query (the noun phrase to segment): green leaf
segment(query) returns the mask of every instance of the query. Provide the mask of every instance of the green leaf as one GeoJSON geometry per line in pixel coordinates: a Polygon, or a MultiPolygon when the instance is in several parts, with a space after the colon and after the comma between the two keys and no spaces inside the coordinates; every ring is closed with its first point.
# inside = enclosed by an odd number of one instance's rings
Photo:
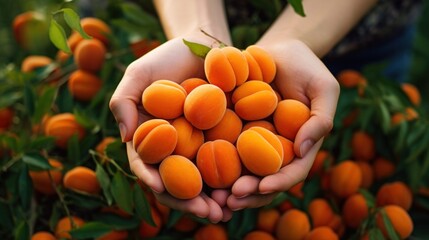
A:
{"type": "Polygon", "coordinates": [[[379,111],[377,111],[380,116],[380,121],[381,127],[384,133],[387,133],[390,128],[391,119],[389,111],[387,107],[384,103],[380,101],[378,105],[379,111]]]}
{"type": "Polygon", "coordinates": [[[191,51],[194,54],[199,57],[204,58],[211,49],[211,48],[205,45],[204,45],[197,43],[188,41],[184,39],[183,40],[183,41],[188,47],[191,51]]]}
{"type": "Polygon", "coordinates": [[[70,191],[66,191],[67,194],[65,196],[66,202],[67,202],[72,205],[81,209],[88,210],[94,210],[99,208],[105,205],[105,203],[101,197],[87,194],[87,193],[82,192],[70,191]]]}
{"type": "Polygon", "coordinates": [[[80,33],[81,36],[86,39],[90,39],[91,38],[83,29],[80,22],[80,18],[79,16],[73,9],[69,8],[64,8],[62,10],[64,14],[64,19],[68,26],[74,30],[80,33]]]}
{"type": "Polygon", "coordinates": [[[29,147],[29,149],[34,150],[49,150],[54,146],[55,138],[51,136],[38,136],[31,140],[29,147]]]}
{"type": "Polygon", "coordinates": [[[31,86],[28,82],[24,87],[24,103],[29,116],[32,116],[35,110],[35,95],[33,91],[33,86],[31,86]]]}
{"type": "Polygon", "coordinates": [[[79,163],[81,159],[80,152],[80,144],[77,133],[76,135],[75,133],[73,136],[69,138],[67,145],[67,158],[71,161],[75,163],[79,163]]]}
{"type": "Polygon", "coordinates": [[[57,89],[53,87],[49,87],[51,88],[46,88],[39,96],[36,100],[34,113],[32,116],[32,122],[35,123],[39,123],[42,118],[50,109],[54,103],[54,101],[57,89]]]}
{"type": "Polygon", "coordinates": [[[23,166],[20,173],[19,178],[18,190],[21,203],[24,209],[28,209],[30,206],[32,196],[33,192],[33,186],[32,181],[29,175],[27,166],[23,164],[23,166]]]}
{"type": "Polygon", "coordinates": [[[53,18],[52,17],[49,29],[49,36],[52,43],[59,49],[67,53],[71,54],[71,50],[67,42],[67,37],[65,32],[62,26],[53,18]]]}
{"type": "Polygon", "coordinates": [[[0,218],[0,230],[1,228],[6,229],[12,229],[13,227],[13,216],[10,207],[11,207],[10,204],[2,202],[0,202],[0,216],[3,216],[1,217],[0,218]]]}
{"type": "Polygon", "coordinates": [[[128,161],[127,154],[125,146],[125,144],[119,139],[111,143],[107,146],[105,150],[106,156],[107,156],[112,159],[116,162],[120,164],[118,165],[124,166],[123,163],[125,163],[128,161]]]}
{"type": "Polygon", "coordinates": [[[305,14],[304,9],[302,4],[302,0],[288,0],[289,4],[293,7],[294,11],[301,16],[305,17],[305,14]]]}
{"type": "Polygon", "coordinates": [[[139,24],[141,26],[151,27],[155,27],[155,29],[158,25],[158,23],[157,19],[146,12],[137,5],[132,3],[122,3],[121,6],[123,12],[126,18],[130,20],[135,23],[139,24]]]}
{"type": "Polygon", "coordinates": [[[20,220],[16,226],[15,227],[14,232],[15,240],[26,240],[30,239],[30,232],[28,224],[25,220],[20,220]]]}
{"type": "Polygon", "coordinates": [[[179,220],[184,214],[184,212],[173,209],[170,213],[166,227],[168,229],[173,227],[179,220]]]}
{"type": "Polygon", "coordinates": [[[383,234],[380,229],[376,228],[371,228],[373,229],[370,229],[368,233],[369,235],[369,240],[385,240],[385,238],[383,234]]]}
{"type": "Polygon", "coordinates": [[[48,159],[38,153],[28,153],[22,156],[22,158],[24,163],[25,163],[31,167],[35,167],[42,170],[48,170],[53,168],[49,163],[48,159]]]}
{"type": "Polygon", "coordinates": [[[132,214],[133,208],[133,200],[132,191],[130,185],[130,183],[128,182],[126,177],[119,171],[117,171],[114,176],[111,183],[111,191],[114,199],[119,207],[128,213],[132,214]]]}
{"type": "Polygon", "coordinates": [[[141,219],[142,219],[146,222],[152,226],[155,226],[156,224],[153,219],[152,216],[151,211],[151,207],[148,201],[144,192],[138,183],[136,183],[133,188],[134,196],[134,203],[136,215],[141,219]]]}
{"type": "Polygon", "coordinates": [[[142,221],[134,217],[122,217],[114,213],[99,213],[95,215],[94,214],[93,220],[96,221],[100,222],[113,226],[115,230],[131,230],[137,228],[141,222],[142,221]]]}
{"type": "Polygon", "coordinates": [[[375,207],[375,199],[373,195],[368,190],[364,189],[360,188],[362,189],[359,189],[359,193],[361,193],[365,199],[367,204],[368,208],[371,209],[374,207],[375,207]]]}
{"type": "Polygon", "coordinates": [[[113,201],[112,193],[110,191],[110,179],[108,175],[102,166],[102,165],[97,162],[96,167],[96,175],[97,179],[99,182],[107,201],[108,205],[111,205],[113,201]]]}
{"type": "Polygon", "coordinates": [[[380,211],[381,213],[385,228],[386,228],[387,233],[389,237],[389,239],[394,240],[400,240],[400,239],[393,226],[384,209],[381,209],[380,211]]]}
{"type": "Polygon", "coordinates": [[[87,222],[82,226],[76,229],[71,230],[70,233],[74,240],[75,239],[86,239],[91,238],[89,239],[94,239],[101,236],[106,234],[114,229],[113,227],[104,223],[98,222],[87,222]]]}

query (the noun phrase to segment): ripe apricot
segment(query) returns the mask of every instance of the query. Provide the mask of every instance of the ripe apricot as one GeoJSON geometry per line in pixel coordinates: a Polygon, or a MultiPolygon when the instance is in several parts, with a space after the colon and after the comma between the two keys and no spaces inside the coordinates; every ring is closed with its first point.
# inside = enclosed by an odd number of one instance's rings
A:
{"type": "Polygon", "coordinates": [[[77,69],[70,76],[68,82],[68,88],[72,96],[77,99],[83,101],[88,101],[92,100],[94,96],[98,93],[101,88],[103,84],[102,80],[96,75],[90,72],[85,71],[77,69]]]}
{"type": "Polygon", "coordinates": [[[185,214],[180,217],[174,225],[173,228],[177,231],[182,232],[186,232],[186,233],[196,230],[199,225],[200,224],[189,215],[185,214]]]}
{"type": "Polygon", "coordinates": [[[394,113],[391,117],[391,124],[394,126],[399,124],[403,122],[404,121],[410,121],[418,119],[419,115],[415,109],[411,107],[406,107],[404,112],[400,112],[394,113]]]}
{"type": "Polygon", "coordinates": [[[63,181],[63,186],[68,189],[75,191],[82,192],[90,194],[97,194],[100,192],[101,188],[96,175],[95,171],[87,167],[83,166],[76,166],[65,173],[63,181]]]}
{"type": "Polygon", "coordinates": [[[372,166],[374,173],[374,177],[377,181],[385,179],[390,177],[395,173],[396,169],[396,165],[391,161],[383,157],[378,157],[372,162],[372,166]]]}
{"type": "Polygon", "coordinates": [[[358,71],[353,69],[347,69],[340,72],[339,72],[337,76],[337,80],[342,87],[347,88],[355,88],[362,84],[364,84],[366,82],[366,78],[358,71]]]}
{"type": "Polygon", "coordinates": [[[304,187],[304,181],[300,181],[288,189],[287,192],[288,193],[293,196],[297,198],[302,199],[304,198],[303,185],[304,187]]]}
{"type": "Polygon", "coordinates": [[[401,88],[406,95],[410,101],[414,106],[419,106],[421,102],[421,95],[419,90],[414,84],[410,83],[401,83],[401,88]]]}
{"type": "Polygon", "coordinates": [[[295,208],[287,211],[280,216],[276,229],[276,232],[275,236],[279,239],[298,240],[303,239],[309,233],[311,228],[309,219],[307,215],[304,211],[295,208]]]}
{"type": "Polygon", "coordinates": [[[344,203],[342,207],[342,215],[344,222],[346,226],[353,229],[357,229],[368,216],[369,214],[369,207],[365,198],[362,194],[358,193],[355,193],[347,198],[344,203]]]}
{"type": "Polygon", "coordinates": [[[341,198],[345,198],[349,196],[358,191],[361,184],[362,178],[362,173],[358,165],[354,161],[350,160],[345,160],[336,164],[332,169],[330,175],[330,189],[337,197],[341,198]]]}
{"type": "Polygon", "coordinates": [[[47,231],[39,231],[35,233],[34,233],[31,238],[31,240],[56,240],[56,237],[51,233],[47,231]]]}
{"type": "Polygon", "coordinates": [[[124,240],[128,239],[129,235],[128,231],[124,230],[113,230],[95,239],[98,240],[124,240]]]}
{"type": "Polygon", "coordinates": [[[74,54],[74,59],[75,63],[79,69],[91,72],[98,72],[102,67],[105,61],[105,56],[107,51],[105,47],[102,42],[96,39],[82,39],[78,44],[75,49],[74,54]]]}
{"type": "Polygon", "coordinates": [[[263,231],[253,230],[245,235],[243,239],[246,240],[275,240],[274,236],[271,234],[267,232],[263,231]]]}
{"type": "Polygon", "coordinates": [[[98,144],[97,144],[95,148],[96,152],[102,155],[106,154],[105,153],[106,148],[112,143],[118,140],[116,139],[118,138],[111,136],[107,136],[103,138],[102,139],[98,144]]]}
{"type": "Polygon", "coordinates": [[[306,105],[301,102],[297,100],[291,99],[286,99],[279,102],[273,116],[274,125],[278,133],[283,136],[290,140],[294,141],[296,135],[301,127],[310,117],[310,109],[306,105]]]}
{"type": "Polygon", "coordinates": [[[206,224],[197,229],[197,230],[194,235],[194,240],[225,240],[229,239],[227,233],[227,232],[224,226],[220,224],[206,224]]]}
{"type": "Polygon", "coordinates": [[[61,148],[66,149],[69,139],[75,135],[76,135],[80,141],[85,135],[85,129],[78,123],[74,114],[70,113],[60,113],[50,117],[47,121],[44,129],[46,136],[51,136],[55,138],[55,145],[61,148]]]}
{"type": "Polygon", "coordinates": [[[85,224],[85,222],[82,218],[75,216],[71,215],[73,216],[66,216],[60,219],[57,223],[55,227],[55,234],[56,238],[61,239],[65,238],[66,239],[71,239],[71,235],[69,233],[70,230],[75,229],[81,227],[85,224]]]}
{"type": "Polygon", "coordinates": [[[295,157],[295,153],[293,147],[294,143],[290,140],[280,135],[277,135],[282,145],[283,149],[283,159],[281,167],[283,167],[290,163],[293,159],[295,157]]]}
{"type": "Polygon", "coordinates": [[[31,55],[29,56],[25,57],[21,64],[21,71],[27,73],[35,70],[38,68],[45,67],[53,62],[53,60],[49,57],[41,55],[31,55]]]}
{"type": "Polygon", "coordinates": [[[236,145],[241,160],[245,167],[251,172],[259,176],[266,176],[278,172],[283,162],[283,146],[277,135],[266,129],[261,127],[254,127],[242,132],[239,136],[236,145]]]}
{"type": "Polygon", "coordinates": [[[159,171],[162,180],[167,191],[173,196],[180,199],[191,199],[199,195],[202,190],[203,180],[202,182],[202,177],[196,165],[190,160],[185,157],[178,155],[170,155],[164,159],[161,163],[159,167],[159,171]]]}
{"type": "Polygon", "coordinates": [[[142,239],[151,238],[157,236],[158,234],[161,230],[163,224],[162,221],[160,213],[155,209],[152,206],[151,211],[151,215],[153,220],[155,224],[155,226],[150,225],[150,224],[145,221],[141,221],[141,222],[138,229],[139,235],[142,239]]]}
{"type": "Polygon", "coordinates": [[[130,47],[132,52],[136,58],[139,58],[157,47],[161,45],[161,43],[159,40],[145,39],[140,39],[140,40],[130,43],[130,47]]]}
{"type": "Polygon", "coordinates": [[[374,172],[372,167],[368,162],[364,161],[356,161],[356,165],[357,163],[362,173],[362,178],[361,187],[367,189],[371,187],[374,181],[374,172]]]}
{"type": "Polygon", "coordinates": [[[187,96],[184,103],[184,115],[191,124],[197,128],[202,130],[206,130],[216,126],[222,119],[226,111],[226,97],[224,92],[218,87],[212,84],[205,84],[197,87],[190,92],[187,96]]]}
{"type": "Polygon", "coordinates": [[[67,42],[69,46],[72,53],[75,53],[75,50],[78,44],[84,39],[80,34],[81,33],[76,32],[72,32],[68,38],[67,37],[67,42]]]}
{"type": "Polygon", "coordinates": [[[312,228],[323,226],[329,226],[332,221],[334,217],[334,212],[331,206],[328,201],[324,198],[315,198],[309,203],[307,212],[310,217],[312,224],[312,228]]]}
{"type": "Polygon", "coordinates": [[[388,182],[381,185],[376,194],[376,202],[377,206],[384,206],[393,204],[399,206],[408,211],[411,208],[413,200],[413,195],[409,186],[407,186],[404,182],[400,181],[395,181],[393,182],[388,182]]]}
{"type": "Polygon", "coordinates": [[[338,240],[339,238],[338,234],[333,231],[330,227],[324,226],[320,226],[322,227],[317,227],[313,229],[305,236],[304,240],[320,240],[324,239],[329,240],[338,240]]]}
{"type": "Polygon", "coordinates": [[[204,135],[202,131],[196,128],[183,117],[179,117],[174,120],[171,124],[176,129],[178,138],[177,139],[177,143],[173,153],[174,154],[183,156],[189,159],[194,159],[200,147],[204,142],[204,135]]]}
{"type": "Polygon", "coordinates": [[[225,92],[232,91],[236,86],[240,86],[242,84],[247,80],[249,73],[248,65],[245,57],[243,53],[237,48],[230,46],[220,48],[212,48],[207,54],[204,61],[204,69],[206,77],[209,83],[217,86],[225,92]]]}
{"type": "Polygon", "coordinates": [[[330,153],[326,150],[322,149],[320,149],[317,153],[314,161],[312,166],[309,171],[308,176],[310,178],[316,175],[320,175],[324,169],[328,161],[329,163],[332,159],[332,157],[330,153]]]}
{"type": "Polygon", "coordinates": [[[39,192],[47,195],[51,195],[56,193],[54,186],[58,186],[61,184],[63,176],[62,172],[63,166],[63,164],[59,161],[52,158],[48,160],[50,165],[55,169],[51,169],[53,170],[39,171],[31,170],[29,171],[29,175],[32,180],[34,189],[39,192]]]}
{"type": "Polygon", "coordinates": [[[156,164],[162,161],[166,157],[173,153],[178,141],[178,137],[177,130],[167,121],[163,119],[151,119],[147,121],[142,123],[136,130],[133,136],[133,146],[143,162],[149,164],[156,164]]]}
{"type": "Polygon", "coordinates": [[[239,117],[235,112],[230,109],[226,109],[226,111],[223,117],[219,123],[214,127],[204,131],[204,136],[206,141],[213,141],[218,139],[222,139],[234,144],[238,138],[242,130],[243,123],[239,117]]]}
{"type": "Polygon", "coordinates": [[[364,131],[360,130],[353,132],[353,134],[351,140],[352,156],[353,154],[354,159],[359,160],[363,160],[368,161],[372,160],[375,156],[376,155],[375,142],[373,137],[368,133],[364,131]]]}
{"type": "Polygon", "coordinates": [[[273,81],[276,74],[276,65],[274,60],[270,54],[264,49],[256,45],[249,45],[243,52],[244,56],[245,56],[249,66],[249,73],[248,80],[259,80],[263,81],[267,83],[271,83],[273,81]]]}
{"type": "Polygon", "coordinates": [[[231,143],[222,139],[205,142],[199,149],[197,154],[196,161],[197,166],[202,176],[204,182],[209,186],[213,188],[228,188],[240,177],[241,171],[241,162],[236,147],[231,143]]]}
{"type": "Polygon", "coordinates": [[[170,80],[161,79],[155,81],[151,84],[143,91],[142,98],[142,103],[144,108],[148,113],[157,118],[168,119],[173,119],[178,117],[183,114],[183,110],[185,99],[187,95],[186,90],[177,83],[170,80]]]}
{"type": "Polygon", "coordinates": [[[272,208],[269,209],[261,208],[258,212],[257,218],[256,225],[255,229],[263,231],[272,234],[275,232],[276,226],[278,221],[280,217],[280,213],[278,209],[272,208]]]}
{"type": "Polygon", "coordinates": [[[38,53],[45,52],[47,46],[50,46],[49,35],[49,25],[47,19],[45,15],[38,11],[25,11],[15,16],[12,23],[13,35],[16,41],[20,47],[33,53],[38,53]]]}
{"type": "Polygon", "coordinates": [[[0,132],[1,130],[5,130],[7,129],[11,126],[13,122],[14,112],[11,107],[3,107],[5,108],[0,108],[0,132]]]}
{"type": "Polygon", "coordinates": [[[254,126],[257,126],[265,128],[269,130],[275,134],[277,134],[277,132],[272,122],[271,122],[267,120],[257,120],[253,121],[249,121],[244,124],[243,127],[242,131],[244,131],[254,126]]]}
{"type": "Polygon", "coordinates": [[[261,120],[271,115],[276,109],[278,102],[277,96],[272,88],[269,84],[262,81],[250,80],[235,89],[232,95],[232,102],[234,105],[234,109],[238,116],[243,119],[250,121],[257,120],[261,120]]]}
{"type": "Polygon", "coordinates": [[[109,36],[112,32],[109,26],[104,21],[99,18],[91,17],[86,17],[81,19],[81,25],[84,31],[90,36],[101,41],[105,46],[109,46],[109,36]]]}
{"type": "MultiPolygon", "coordinates": [[[[407,211],[401,207],[396,205],[387,205],[383,207],[382,206],[381,211],[384,211],[391,223],[394,229],[401,239],[406,239],[410,236],[413,231],[414,226],[413,221],[407,211]]],[[[376,215],[376,224],[378,228],[382,231],[384,236],[388,238],[388,234],[386,228],[386,224],[380,212],[376,215]]]]}
{"type": "Polygon", "coordinates": [[[186,79],[182,82],[180,84],[185,90],[187,93],[188,94],[195,88],[199,86],[204,84],[208,84],[209,83],[205,80],[200,78],[193,77],[195,78],[190,78],[186,79]]]}

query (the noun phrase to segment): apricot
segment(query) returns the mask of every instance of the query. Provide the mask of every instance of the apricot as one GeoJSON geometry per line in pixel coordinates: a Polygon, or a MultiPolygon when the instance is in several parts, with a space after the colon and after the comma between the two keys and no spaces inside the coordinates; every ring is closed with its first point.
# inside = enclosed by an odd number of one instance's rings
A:
{"type": "Polygon", "coordinates": [[[60,219],[57,223],[55,227],[55,237],[59,239],[71,239],[71,236],[69,232],[70,230],[75,229],[81,227],[85,224],[85,222],[82,218],[75,216],[71,215],[73,216],[66,216],[60,219]]]}
{"type": "Polygon", "coordinates": [[[113,230],[95,239],[98,240],[124,240],[128,239],[129,235],[128,231],[124,230],[113,230]]]}
{"type": "Polygon", "coordinates": [[[278,221],[280,217],[280,213],[278,209],[272,208],[269,209],[261,208],[258,212],[257,218],[256,225],[255,229],[263,231],[272,234],[275,232],[276,226],[278,221]]]}
{"type": "Polygon", "coordinates": [[[355,132],[354,132],[351,139],[351,143],[352,153],[353,157],[357,160],[361,160],[368,161],[372,160],[375,156],[376,155],[375,144],[374,138],[368,133],[364,131],[360,130],[359,130],[355,132]]]}
{"type": "Polygon", "coordinates": [[[322,198],[315,198],[309,203],[307,212],[310,217],[312,224],[313,228],[324,226],[329,226],[333,219],[335,214],[330,204],[326,199],[322,198]]]}
{"type": "Polygon", "coordinates": [[[80,140],[86,135],[84,127],[79,124],[76,119],[75,115],[71,113],[60,113],[50,117],[47,121],[44,129],[46,136],[51,136],[55,138],[55,145],[63,149],[66,149],[69,139],[75,135],[77,135],[78,139],[80,140]]]}
{"type": "Polygon", "coordinates": [[[411,207],[413,202],[413,195],[411,190],[409,186],[407,186],[404,182],[400,181],[396,181],[392,182],[388,182],[381,185],[376,194],[376,202],[377,206],[384,206],[393,204],[399,206],[408,211],[411,207]]]}
{"type": "Polygon", "coordinates": [[[202,131],[196,128],[183,117],[179,117],[172,122],[172,126],[176,129],[178,138],[177,139],[177,144],[172,154],[181,155],[189,159],[194,159],[200,147],[204,142],[204,135],[202,131]]]}
{"type": "Polygon", "coordinates": [[[338,240],[339,238],[338,234],[333,231],[330,227],[323,226],[321,227],[317,227],[313,229],[305,236],[304,240],[319,240],[323,239],[330,240],[338,240]]]}
{"type": "Polygon", "coordinates": [[[110,35],[112,32],[109,26],[102,19],[93,17],[86,17],[81,19],[81,25],[83,29],[87,34],[95,39],[97,39],[102,42],[105,46],[109,46],[109,39],[110,35]]]}
{"type": "Polygon", "coordinates": [[[228,235],[226,230],[224,226],[220,224],[206,224],[197,229],[197,230],[194,235],[194,240],[229,240],[228,235]]]}
{"type": "Polygon", "coordinates": [[[195,88],[199,86],[204,84],[208,84],[209,83],[205,80],[200,78],[193,77],[195,78],[190,78],[186,79],[182,82],[180,84],[185,90],[187,93],[188,94],[195,88]]]}
{"type": "Polygon", "coordinates": [[[39,68],[45,67],[53,62],[53,60],[49,57],[41,55],[32,55],[25,57],[21,64],[21,71],[26,73],[31,72],[39,68]]]}
{"type": "Polygon", "coordinates": [[[34,233],[31,238],[31,240],[56,240],[56,237],[51,233],[47,231],[39,231],[35,233],[34,233]]]}
{"type": "Polygon", "coordinates": [[[207,54],[204,61],[204,69],[206,77],[209,83],[217,86],[225,92],[231,91],[237,86],[239,86],[244,83],[247,79],[249,74],[249,70],[248,66],[247,61],[243,53],[237,48],[230,46],[219,48],[212,48],[207,54]]]}
{"type": "Polygon", "coordinates": [[[332,158],[331,154],[326,150],[322,149],[320,149],[317,153],[314,161],[310,170],[308,174],[308,177],[311,178],[316,175],[321,175],[325,168],[327,162],[331,162],[332,158]]]}
{"type": "Polygon", "coordinates": [[[277,132],[273,123],[267,120],[256,120],[254,121],[250,121],[246,122],[243,126],[242,131],[244,131],[254,126],[257,126],[265,128],[269,130],[275,134],[277,134],[277,132]]]}
{"type": "Polygon", "coordinates": [[[405,121],[412,121],[418,119],[419,115],[417,111],[414,108],[410,107],[406,107],[404,111],[395,113],[391,116],[391,124],[394,126],[399,124],[405,121]]]}
{"type": "Polygon", "coordinates": [[[141,222],[138,229],[139,235],[142,239],[145,239],[154,237],[158,235],[158,234],[161,230],[163,224],[160,213],[155,209],[153,208],[151,208],[151,216],[155,224],[155,226],[150,225],[150,224],[145,221],[141,221],[141,222]]]}
{"type": "Polygon", "coordinates": [[[330,189],[337,197],[341,198],[345,198],[357,192],[361,184],[362,178],[362,173],[358,165],[353,161],[349,160],[345,160],[336,164],[332,169],[330,175],[330,189]]]}
{"type": "Polygon", "coordinates": [[[222,139],[206,142],[199,148],[196,159],[196,163],[204,182],[209,186],[213,188],[228,188],[240,177],[241,171],[241,162],[236,147],[231,143],[222,139]]]}
{"type": "Polygon", "coordinates": [[[372,167],[368,162],[364,161],[356,161],[356,165],[357,163],[362,173],[362,177],[361,188],[365,188],[367,189],[371,187],[374,181],[374,172],[372,167]]]}
{"type": "Polygon", "coordinates": [[[77,69],[70,76],[68,82],[68,88],[72,96],[77,99],[83,101],[89,101],[93,99],[95,95],[99,92],[103,84],[102,80],[96,75],[90,72],[85,71],[77,69]]]}
{"type": "Polygon", "coordinates": [[[103,138],[102,139],[98,144],[97,144],[95,148],[96,152],[102,155],[105,155],[105,151],[108,146],[112,143],[118,140],[116,139],[118,138],[111,136],[107,136],[103,138]]]}
{"type": "Polygon", "coordinates": [[[365,198],[362,194],[358,193],[355,193],[347,198],[344,203],[342,207],[342,216],[345,223],[347,227],[354,229],[357,229],[369,215],[369,207],[365,198]]]}
{"type": "Polygon", "coordinates": [[[215,127],[222,119],[226,111],[226,97],[224,92],[218,87],[212,84],[205,84],[197,87],[190,92],[187,96],[184,103],[184,115],[189,122],[198,129],[205,130],[215,127]]]}
{"type": "Polygon", "coordinates": [[[275,240],[274,236],[268,232],[255,230],[248,233],[244,236],[244,240],[275,240]]]}
{"type": "Polygon", "coordinates": [[[203,183],[202,177],[196,165],[190,160],[185,157],[178,155],[170,155],[164,159],[161,163],[159,167],[159,172],[164,185],[168,193],[175,197],[179,199],[191,199],[197,196],[201,193],[202,189],[203,183]]]}
{"type": "Polygon", "coordinates": [[[413,105],[415,106],[419,106],[421,102],[421,95],[420,91],[414,84],[405,82],[406,83],[401,83],[400,87],[405,94],[413,105]]]}
{"type": "Polygon", "coordinates": [[[13,122],[14,112],[12,108],[10,107],[3,107],[5,108],[0,108],[0,133],[1,131],[1,130],[5,130],[9,128],[12,124],[13,122]]]}
{"type": "Polygon", "coordinates": [[[307,215],[304,211],[294,208],[283,213],[280,217],[277,224],[275,236],[279,239],[298,240],[304,239],[306,235],[310,232],[311,227],[310,225],[310,221],[307,215]]]}
{"type": "Polygon", "coordinates": [[[151,84],[143,91],[142,98],[142,103],[144,108],[148,113],[157,118],[168,119],[173,119],[178,117],[183,114],[183,110],[184,104],[187,94],[185,89],[177,83],[170,80],[163,79],[155,81],[151,84]]]}
{"type": "Polygon", "coordinates": [[[68,189],[79,192],[90,194],[97,194],[100,192],[101,188],[96,175],[95,171],[87,167],[83,166],[76,166],[65,173],[63,180],[63,186],[68,189]]]}
{"type": "MultiPolygon", "coordinates": [[[[400,239],[406,239],[410,236],[413,231],[414,226],[413,221],[407,211],[401,207],[396,205],[387,205],[382,207],[380,211],[384,211],[387,217],[390,221],[396,233],[399,235],[400,239]]],[[[386,228],[386,224],[380,212],[378,212],[376,218],[376,224],[378,228],[382,231],[384,236],[388,239],[388,234],[386,228]]]]}
{"type": "Polygon", "coordinates": [[[44,171],[39,171],[31,170],[29,171],[29,175],[32,180],[34,189],[39,192],[47,195],[51,195],[56,193],[54,186],[58,186],[61,184],[63,176],[62,172],[63,166],[63,164],[59,161],[52,158],[48,160],[50,165],[54,168],[53,169],[44,171]]]}
{"type": "Polygon", "coordinates": [[[49,23],[45,15],[38,11],[26,11],[21,13],[20,13],[14,17],[12,24],[13,35],[18,45],[24,49],[33,53],[38,53],[45,52],[50,43],[49,38],[49,23]]]}
{"type": "Polygon", "coordinates": [[[274,79],[276,74],[276,65],[274,60],[272,56],[264,49],[256,45],[249,45],[243,52],[244,56],[245,56],[249,66],[249,73],[248,80],[259,80],[263,81],[267,83],[271,83],[274,79]]]}
{"type": "Polygon", "coordinates": [[[174,225],[173,227],[176,231],[188,233],[195,230],[199,225],[200,224],[189,215],[185,214],[180,217],[174,225]]]}
{"type": "Polygon", "coordinates": [[[396,170],[396,165],[391,161],[383,157],[378,157],[372,162],[372,166],[374,173],[374,177],[377,181],[386,179],[394,175],[394,174],[396,170]]]}
{"type": "Polygon", "coordinates": [[[279,134],[293,141],[295,140],[296,135],[301,127],[310,117],[310,109],[303,103],[297,100],[293,99],[286,99],[279,102],[275,111],[273,115],[273,121],[277,131],[279,134]]]}
{"type": "Polygon", "coordinates": [[[226,109],[226,111],[223,117],[219,123],[214,127],[204,131],[204,136],[206,141],[213,141],[218,139],[222,139],[234,144],[238,138],[242,130],[243,123],[239,117],[235,112],[230,109],[226,109]]]}
{"type": "Polygon", "coordinates": [[[337,75],[337,79],[340,85],[341,86],[345,88],[355,88],[362,84],[365,84],[367,80],[366,79],[359,71],[351,69],[345,69],[347,70],[343,70],[337,75]]]}
{"type": "Polygon", "coordinates": [[[75,53],[75,50],[78,44],[84,39],[80,34],[81,33],[76,32],[72,32],[68,38],[67,41],[68,44],[72,53],[75,53]]]}
{"type": "Polygon", "coordinates": [[[252,127],[240,134],[237,140],[236,147],[243,164],[252,173],[259,176],[266,176],[278,172],[283,162],[283,147],[281,142],[277,135],[266,129],[261,127],[252,127]]]}
{"type": "Polygon", "coordinates": [[[161,43],[159,40],[145,39],[140,39],[140,40],[130,43],[130,47],[132,52],[136,58],[139,58],[157,47],[161,45],[161,43]]]}
{"type": "Polygon", "coordinates": [[[99,71],[102,67],[105,61],[105,56],[107,51],[105,47],[102,42],[96,39],[82,39],[78,44],[74,52],[74,61],[78,68],[79,69],[95,73],[99,71]]]}
{"type": "Polygon", "coordinates": [[[156,164],[162,161],[166,157],[173,153],[178,141],[178,136],[177,131],[167,120],[161,119],[151,119],[147,121],[142,123],[136,130],[133,136],[133,146],[143,162],[149,164],[156,164]]]}
{"type": "Polygon", "coordinates": [[[294,143],[290,140],[280,135],[277,135],[282,145],[283,149],[283,159],[281,167],[283,167],[287,165],[292,161],[295,156],[294,148],[293,147],[294,143]]]}
{"type": "Polygon", "coordinates": [[[232,102],[234,105],[234,109],[238,116],[243,119],[250,121],[257,120],[261,120],[271,115],[276,109],[278,102],[277,96],[274,91],[270,85],[262,81],[250,80],[235,89],[232,95],[232,102]]]}

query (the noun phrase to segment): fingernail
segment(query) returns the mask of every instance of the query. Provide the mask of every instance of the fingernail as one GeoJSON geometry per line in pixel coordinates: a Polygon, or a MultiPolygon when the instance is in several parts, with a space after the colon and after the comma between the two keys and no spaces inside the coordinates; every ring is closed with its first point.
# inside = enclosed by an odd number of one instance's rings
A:
{"type": "Polygon", "coordinates": [[[315,143],[311,140],[306,140],[301,144],[300,149],[301,158],[302,157],[304,157],[312,147],[314,144],[315,143]]]}
{"type": "Polygon", "coordinates": [[[124,142],[126,134],[127,134],[127,130],[125,125],[123,123],[119,123],[118,127],[119,125],[119,127],[121,138],[122,141],[124,142]]]}
{"type": "Polygon", "coordinates": [[[239,208],[230,209],[233,211],[239,211],[243,209],[244,208],[237,207],[239,208]]]}
{"type": "Polygon", "coordinates": [[[260,194],[264,195],[273,193],[273,191],[267,191],[263,192],[260,192],[260,194]]]}
{"type": "Polygon", "coordinates": [[[241,196],[237,196],[235,197],[239,199],[244,198],[250,195],[251,194],[245,194],[241,196]]]}

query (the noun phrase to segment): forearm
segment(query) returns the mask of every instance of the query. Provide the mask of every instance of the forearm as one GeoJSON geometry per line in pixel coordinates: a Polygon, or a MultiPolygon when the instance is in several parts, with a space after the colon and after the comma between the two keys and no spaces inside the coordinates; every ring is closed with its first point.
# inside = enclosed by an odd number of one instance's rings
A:
{"type": "MultiPolygon", "coordinates": [[[[223,1],[221,0],[179,0],[154,0],[154,4],[157,11],[165,33],[168,39],[170,39],[182,36],[198,36],[203,35],[201,29],[225,43],[230,44],[231,42],[223,1]]],[[[206,40],[213,42],[213,39],[209,39],[206,35],[206,40]]]]}
{"type": "Polygon", "coordinates": [[[274,23],[267,31],[258,42],[258,44],[268,46],[289,39],[297,39],[307,44],[312,51],[320,58],[330,51],[358,22],[378,0],[323,0],[303,0],[303,5],[306,16],[302,17],[295,13],[292,7],[287,7],[274,23]]]}

